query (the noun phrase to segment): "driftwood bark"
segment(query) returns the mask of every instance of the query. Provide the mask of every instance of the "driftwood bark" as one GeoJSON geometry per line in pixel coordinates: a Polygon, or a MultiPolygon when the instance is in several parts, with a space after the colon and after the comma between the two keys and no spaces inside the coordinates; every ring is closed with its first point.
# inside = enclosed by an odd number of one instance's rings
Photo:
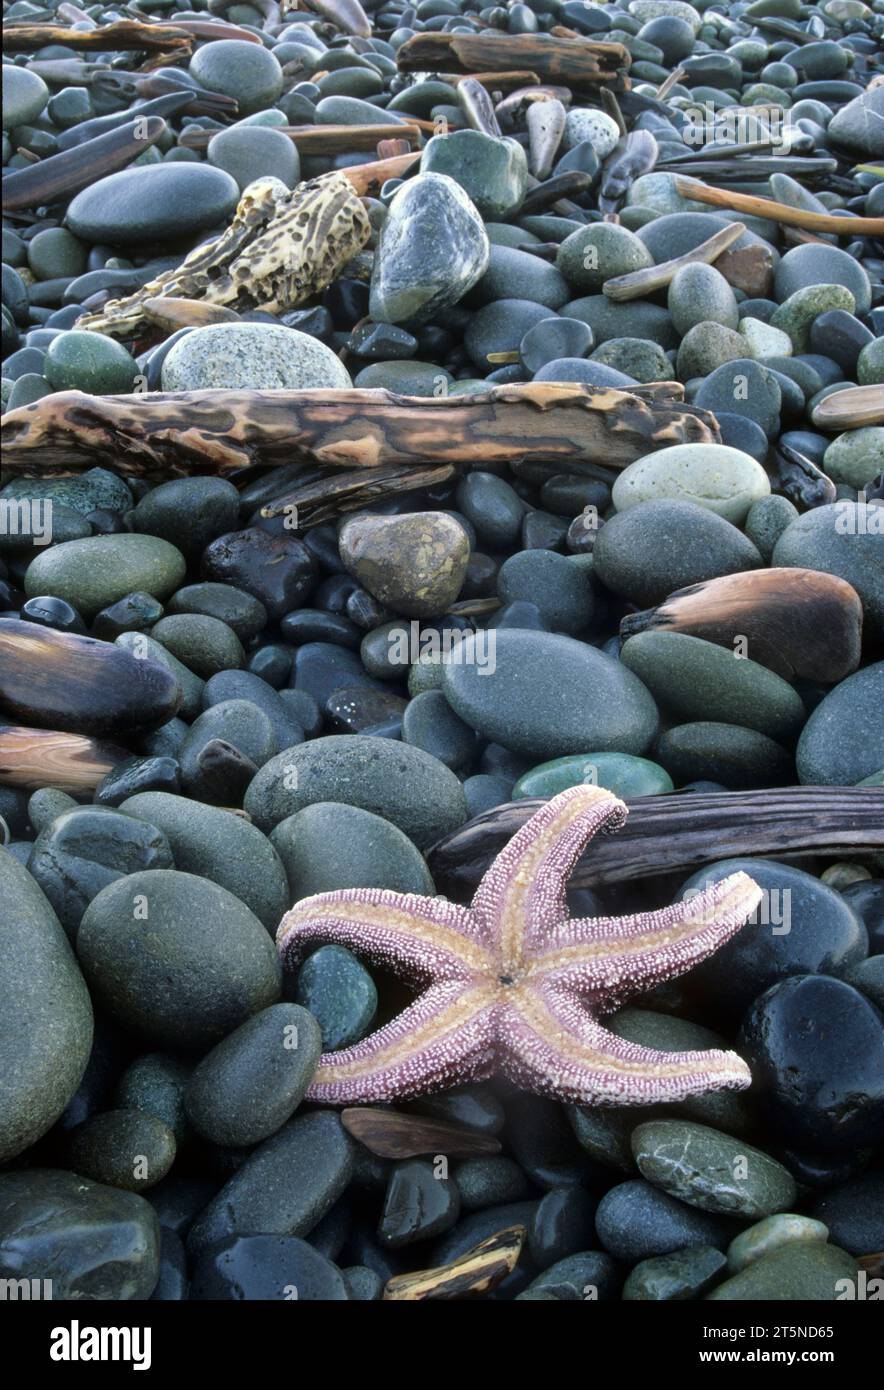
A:
{"type": "Polygon", "coordinates": [[[128,123],[115,130],[53,155],[26,169],[14,170],[4,176],[2,182],[3,206],[8,211],[43,206],[73,195],[105,176],[126,167],[149,147],[155,144],[166,129],[166,121],[156,116],[149,116],[128,123]]]}
{"type": "Polygon", "coordinates": [[[115,745],[72,733],[32,728],[19,725],[0,724],[0,784],[32,791],[47,787],[57,788],[75,794],[94,791],[106,774],[132,756],[131,752],[115,745]]]}
{"type": "MultiPolygon", "coordinates": [[[[800,857],[828,853],[842,858],[884,851],[884,788],[808,786],[758,791],[661,795],[628,801],[630,816],[623,829],[613,836],[596,838],[578,863],[570,881],[578,887],[617,883],[672,872],[687,873],[714,860],[747,855],[800,857]]],[[[543,803],[533,798],[493,808],[439,841],[428,853],[428,864],[438,892],[459,900],[470,897],[493,857],[543,803]]]]}
{"type": "MultiPolygon", "coordinates": [[[[433,123],[411,119],[406,123],[394,127],[389,124],[353,125],[307,125],[273,127],[280,133],[289,137],[302,155],[326,155],[374,150],[379,142],[395,135],[396,139],[407,140],[413,147],[422,144],[422,126],[432,133],[433,123]]],[[[214,129],[207,130],[193,127],[181,133],[178,142],[180,147],[201,151],[205,150],[218,131],[214,129]]]]}
{"type": "Polygon", "coordinates": [[[314,465],[344,469],[445,465],[478,468],[507,464],[514,459],[540,459],[566,465],[584,459],[620,469],[651,450],[673,444],[718,442],[719,434],[714,415],[682,403],[683,388],[677,383],[658,383],[625,391],[574,384],[533,383],[496,387],[477,395],[430,399],[397,395],[384,390],[266,391],[223,390],[99,397],[76,392],[57,393],[4,415],[2,423],[4,472],[11,476],[24,473],[34,475],[105,464],[124,476],[162,478],[214,472],[223,476],[256,465],[306,460],[314,465]]]}
{"type": "Polygon", "coordinates": [[[488,1292],[511,1273],[518,1262],[526,1234],[526,1226],[512,1225],[490,1236],[447,1265],[393,1276],[384,1287],[383,1301],[417,1301],[461,1299],[488,1292]]]}
{"type": "Polygon", "coordinates": [[[147,24],[132,20],[123,20],[89,30],[76,30],[63,26],[42,24],[7,24],[3,31],[3,49],[7,52],[33,52],[50,45],[60,45],[77,50],[118,51],[146,51],[159,50],[177,58],[189,57],[192,47],[192,37],[185,29],[172,25],[147,24]]]}
{"type": "Polygon", "coordinates": [[[699,263],[711,264],[746,231],[744,223],[736,222],[721,229],[693,250],[671,260],[610,279],[603,284],[603,294],[617,303],[643,297],[670,284],[679,269],[688,264],[699,263]]]}
{"type": "Polygon", "coordinates": [[[847,218],[796,208],[765,198],[711,187],[686,177],[677,177],[675,183],[676,192],[687,198],[721,208],[733,210],[776,222],[780,225],[830,233],[853,239],[859,235],[884,236],[884,217],[853,217],[847,218]]]}
{"type": "Polygon", "coordinates": [[[440,71],[469,74],[518,68],[532,71],[544,82],[559,82],[573,91],[592,89],[604,83],[626,88],[628,81],[625,76],[631,61],[628,50],[619,43],[599,43],[580,38],[556,38],[546,34],[467,34],[424,31],[407,40],[397,51],[397,65],[401,72],[440,71]]]}
{"type": "Polygon", "coordinates": [[[340,1116],[344,1128],[357,1140],[377,1156],[399,1160],[426,1154],[444,1154],[451,1158],[464,1158],[495,1154],[501,1152],[501,1143],[496,1137],[446,1121],[392,1109],[359,1106],[342,1110],[340,1116]]]}
{"type": "Polygon", "coordinates": [[[842,391],[832,393],[816,406],[812,414],[813,423],[823,429],[838,431],[867,426],[884,424],[884,384],[875,384],[848,388],[842,391]]]}

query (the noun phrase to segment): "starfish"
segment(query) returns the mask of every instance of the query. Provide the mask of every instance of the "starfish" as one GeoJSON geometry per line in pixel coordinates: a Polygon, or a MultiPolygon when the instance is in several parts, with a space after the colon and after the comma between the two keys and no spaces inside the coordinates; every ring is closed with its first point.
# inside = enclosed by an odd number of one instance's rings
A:
{"type": "Polygon", "coordinates": [[[338,1105],[402,1099],[501,1074],[532,1092],[579,1104],[618,1105],[677,1101],[696,1092],[747,1087],[751,1074],[738,1054],[719,1050],[662,1053],[618,1038],[597,1021],[631,995],[690,969],[733,937],[758,905],[762,890],[744,873],[735,873],[686,901],[659,910],[620,917],[569,919],[565,897],[567,880],[581,851],[598,830],[615,830],[624,824],[628,810],[616,796],[598,786],[580,785],[556,795],[519,830],[488,868],[468,909],[445,900],[370,888],[333,891],[304,898],[284,917],[276,937],[286,965],[296,965],[307,949],[333,940],[425,989],[401,1014],[354,1046],[322,1055],[307,1098],[338,1105]]]}

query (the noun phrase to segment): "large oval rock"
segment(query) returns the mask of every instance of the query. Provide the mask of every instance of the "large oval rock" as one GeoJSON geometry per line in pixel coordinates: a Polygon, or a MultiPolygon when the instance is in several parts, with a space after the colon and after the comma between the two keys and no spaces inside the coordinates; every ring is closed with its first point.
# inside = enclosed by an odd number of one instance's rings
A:
{"type": "Polygon", "coordinates": [[[352,383],[348,372],[334,352],[316,338],[291,328],[264,323],[224,323],[195,329],[178,340],[169,352],[162,365],[162,387],[169,392],[207,389],[261,390],[349,388],[352,383]]]}
{"type": "Polygon", "coordinates": [[[639,1170],[646,1179],[676,1198],[702,1210],[756,1220],[791,1208],[797,1196],[796,1184],[788,1170],[765,1153],[736,1138],[706,1126],[680,1119],[651,1121],[641,1124],[632,1132],[631,1145],[639,1170]]]}
{"type": "Polygon", "coordinates": [[[89,994],[63,930],[43,893],[19,861],[7,850],[0,847],[0,901],[5,905],[0,933],[0,997],[4,1002],[0,1019],[0,1162],[13,1158],[37,1140],[50,1128],[76,1092],[90,1055],[93,1024],[89,994]]]}
{"type": "Polygon", "coordinates": [[[775,1251],[755,1261],[713,1290],[707,1297],[710,1301],[832,1301],[857,1296],[859,1272],[856,1262],[848,1253],[834,1246],[817,1241],[799,1241],[775,1251]]]}
{"type": "Polygon", "coordinates": [[[854,785],[884,768],[884,662],[878,662],[855,673],[837,685],[816,707],[802,732],[796,752],[796,762],[799,779],[803,784],[854,785]]]}
{"type": "Polygon", "coordinates": [[[753,1089],[762,1116],[783,1141],[813,1153],[848,1154],[861,1147],[874,1147],[884,1142],[884,1020],[879,1010],[851,985],[827,976],[799,975],[778,982],[758,998],[747,1013],[736,1045],[753,1070],[753,1089]]]}
{"type": "Polygon", "coordinates": [[[261,829],[269,831],[296,812],[317,802],[340,802],[372,812],[395,824],[420,847],[426,847],[467,820],[466,801],[460,781],[442,762],[416,747],[381,738],[359,735],[332,736],[315,739],[284,751],[260,769],[247,790],[243,806],[261,829]]]}
{"type": "Polygon", "coordinates": [[[184,581],[186,569],[184,558],[176,548],[158,537],[121,533],[88,537],[55,545],[35,557],[25,575],[24,586],[28,597],[50,595],[64,599],[80,612],[88,621],[102,609],[133,592],[145,592],[163,601],[184,581]]]}
{"type": "Polygon", "coordinates": [[[692,971],[688,980],[703,996],[718,999],[722,1015],[736,1022],[757,996],[781,979],[802,973],[840,975],[865,958],[868,952],[868,935],[860,917],[838,892],[804,870],[764,859],[731,858],[707,866],[689,877],[678,896],[686,900],[736,872],[747,873],[763,891],[763,898],[739,933],[692,971]]]}
{"type": "MultiPolygon", "coordinates": [[[[425,172],[407,181],[394,196],[381,231],[372,276],[369,308],[374,322],[422,321],[462,298],[478,281],[488,267],[490,246],[481,216],[462,187],[445,173],[425,172]]],[[[431,140],[424,153],[425,161],[435,141],[431,140]]]]}
{"type": "Polygon", "coordinates": [[[285,869],[276,850],[253,824],[232,812],[164,792],[143,792],[130,797],[119,805],[120,812],[156,826],[166,836],[178,869],[210,880],[239,899],[273,932],[290,904],[285,869]]]}
{"type": "Polygon", "coordinates": [[[770,492],[770,483],[764,470],[756,460],[741,450],[718,444],[682,444],[660,450],[635,461],[618,475],[612,490],[613,503],[619,513],[639,503],[667,498],[691,502],[715,512],[736,525],[743,523],[752,504],[770,492]]]}
{"type": "Polygon", "coordinates": [[[423,857],[409,838],[391,822],[358,807],[332,803],[314,803],[283,821],[272,831],[271,841],[282,860],[288,876],[292,902],[317,893],[345,888],[374,887],[433,896],[435,890],[423,857]]]}
{"type": "Polygon", "coordinates": [[[235,209],[239,194],[238,186],[229,174],[203,163],[163,163],[127,169],[98,180],[75,197],[68,207],[66,221],[71,231],[86,242],[123,246],[179,240],[225,220],[235,209]]]}
{"type": "Polygon", "coordinates": [[[275,1002],[280,993],[280,969],[274,945],[267,931],[249,909],[229,892],[203,879],[173,869],[135,873],[108,886],[94,899],[84,915],[77,941],[78,954],[86,979],[113,1018],[162,1045],[174,1048],[204,1048],[218,1041],[253,1014],[275,1002]]]}
{"type": "Polygon", "coordinates": [[[593,573],[615,594],[646,606],[658,603],[678,588],[704,580],[762,567],[762,556],[752,542],[724,518],[694,502],[673,500],[646,501],[613,516],[600,528],[593,552],[593,573]]]}
{"type": "Polygon", "coordinates": [[[793,736],[801,727],[807,715],[802,700],[790,684],[765,667],[715,643],[681,633],[647,630],[627,639],[620,654],[624,665],[641,679],[660,703],[686,720],[710,720],[754,729],[776,740],[793,736]]]}
{"type": "Polygon", "coordinates": [[[884,635],[884,566],[881,562],[881,550],[884,533],[884,508],[842,500],[810,510],[791,523],[778,539],[771,560],[771,565],[813,569],[836,575],[853,585],[862,602],[866,621],[880,635],[884,635]]]}
{"type": "Polygon", "coordinates": [[[275,1133],[293,1114],[307,1091],[323,1046],[319,1025],[310,1013],[296,1004],[279,1002],[247,1020],[206,1055],[191,1076],[185,1096],[187,1115],[197,1132],[214,1144],[249,1148],[275,1133]]]}
{"type": "Polygon", "coordinates": [[[476,662],[467,660],[462,642],[442,668],[442,692],[460,718],[492,741],[539,761],[593,749],[600,752],[613,751],[642,755],[657,734],[658,716],[654,700],[642,682],[617,661],[594,648],[565,636],[518,629],[501,629],[496,632],[494,664],[483,668],[476,662]]]}
{"type": "Polygon", "coordinates": [[[194,1258],[212,1244],[232,1236],[248,1234],[305,1236],[313,1229],[340,1196],[350,1180],[354,1164],[354,1147],[337,1114],[326,1109],[293,1119],[255,1149],[197,1219],[188,1236],[188,1250],[194,1258]]]}
{"type": "Polygon", "coordinates": [[[69,1172],[48,1168],[0,1174],[0,1270],[5,1277],[51,1281],[51,1297],[57,1301],[108,1301],[149,1299],[158,1279],[160,1262],[160,1225],[152,1206],[140,1195],[99,1184],[69,1172]]]}

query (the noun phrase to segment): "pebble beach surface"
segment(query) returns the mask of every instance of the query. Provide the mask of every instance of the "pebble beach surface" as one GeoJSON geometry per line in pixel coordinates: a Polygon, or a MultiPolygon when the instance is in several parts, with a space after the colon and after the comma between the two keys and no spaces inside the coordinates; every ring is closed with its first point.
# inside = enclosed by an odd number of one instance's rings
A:
{"type": "Polygon", "coordinates": [[[884,1273],[884,1],[520,0],[479,10],[466,0],[319,0],[300,10],[269,0],[141,0],[121,7],[18,0],[4,7],[2,401],[9,450],[0,504],[0,1276],[52,1280],[54,1300],[144,1300],[361,1300],[445,1296],[455,1261],[462,1294],[496,1300],[838,1300],[884,1273]],[[650,912],[742,870],[761,887],[762,904],[729,944],[682,976],[636,996],[604,1022],[622,1040],[664,1052],[733,1048],[752,1070],[751,1087],[644,1106],[583,1106],[529,1093],[499,1078],[344,1113],[307,1095],[322,1054],[359,1043],[410,1003],[409,989],[341,944],[322,944],[294,971],[281,965],[274,938],[283,915],[309,895],[357,888],[457,897],[498,817],[587,781],[610,790],[641,815],[740,805],[681,855],[675,830],[661,868],[592,875],[592,845],[568,901],[574,917],[650,912]],[[145,468],[94,412],[109,397],[134,419],[205,390],[216,413],[256,392],[391,391],[417,405],[556,387],[587,387],[615,413],[610,449],[537,452],[486,465],[479,438],[441,469],[415,426],[409,442],[418,483],[389,468],[369,492],[374,427],[354,430],[346,485],[336,448],[229,468],[222,451],[237,422],[174,429],[174,467],[145,468]],[[337,173],[347,216],[273,222],[304,184],[337,173]],[[618,439],[676,399],[686,413],[620,462],[618,439]],[[516,1252],[490,1276],[475,1248],[516,1226],[516,1252]],[[783,806],[778,840],[762,838],[771,805],[783,806]],[[812,788],[821,832],[799,820],[812,788]]]}

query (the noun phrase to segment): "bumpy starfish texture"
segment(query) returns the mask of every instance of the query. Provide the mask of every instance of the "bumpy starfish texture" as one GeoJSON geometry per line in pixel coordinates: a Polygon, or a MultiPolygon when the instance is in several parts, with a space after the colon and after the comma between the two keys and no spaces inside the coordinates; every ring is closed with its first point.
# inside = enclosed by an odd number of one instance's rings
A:
{"type": "Polygon", "coordinates": [[[556,795],[522,827],[490,865],[468,909],[445,900],[376,889],[340,890],[303,899],[282,920],[276,939],[281,956],[290,967],[321,942],[336,942],[425,989],[397,1018],[352,1047],[323,1054],[307,1097],[339,1105],[408,1098],[501,1073],[530,1091],[580,1104],[619,1105],[676,1101],[698,1092],[745,1087],[751,1079],[747,1066],[735,1053],[720,1051],[660,1052],[625,1041],[602,1027],[597,1018],[619,1007],[629,995],[681,974],[714,952],[738,931],[761,900],[761,890],[745,873],[736,873],[686,901],[655,911],[620,917],[569,919],[565,897],[568,878],[582,850],[597,830],[617,830],[627,818],[624,804],[604,788],[582,785],[556,795]]]}

